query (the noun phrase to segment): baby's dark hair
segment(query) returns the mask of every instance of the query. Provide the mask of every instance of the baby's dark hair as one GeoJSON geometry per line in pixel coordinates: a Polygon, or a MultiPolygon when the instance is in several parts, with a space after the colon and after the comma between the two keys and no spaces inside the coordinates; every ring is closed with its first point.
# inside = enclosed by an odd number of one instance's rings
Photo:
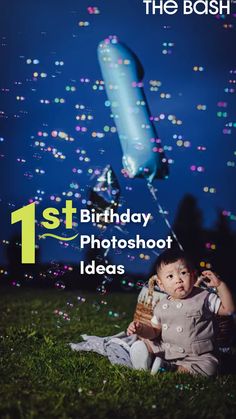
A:
{"type": "Polygon", "coordinates": [[[183,251],[179,249],[167,249],[157,257],[156,268],[157,274],[162,265],[167,265],[175,262],[178,260],[184,260],[187,266],[190,271],[194,271],[195,269],[193,264],[191,260],[187,254],[183,251]]]}

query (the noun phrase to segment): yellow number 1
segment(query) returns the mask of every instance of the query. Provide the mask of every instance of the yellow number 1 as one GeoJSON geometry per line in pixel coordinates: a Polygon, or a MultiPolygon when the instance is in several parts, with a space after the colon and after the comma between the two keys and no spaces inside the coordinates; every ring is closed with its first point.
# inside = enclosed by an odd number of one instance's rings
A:
{"type": "Polygon", "coordinates": [[[33,203],[14,211],[11,215],[11,225],[20,221],[22,222],[21,231],[22,238],[21,247],[22,245],[21,254],[21,262],[24,264],[28,263],[35,264],[35,203],[33,203]]]}

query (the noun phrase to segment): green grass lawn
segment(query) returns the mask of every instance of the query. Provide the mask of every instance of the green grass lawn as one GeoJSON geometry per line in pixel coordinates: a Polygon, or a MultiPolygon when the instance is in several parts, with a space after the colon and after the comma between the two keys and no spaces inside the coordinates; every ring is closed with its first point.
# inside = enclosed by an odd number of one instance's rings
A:
{"type": "Polygon", "coordinates": [[[213,379],[195,378],[187,375],[160,373],[153,377],[148,372],[134,371],[125,367],[111,365],[107,359],[97,354],[72,352],[67,344],[71,342],[78,342],[82,333],[104,336],[115,334],[125,329],[132,317],[136,301],[136,295],[122,294],[112,294],[105,297],[94,294],[75,292],[14,289],[7,292],[0,290],[0,357],[0,418],[6,418],[123,418],[147,418],[151,417],[170,418],[236,418],[236,375],[223,376],[213,379]],[[85,302],[77,299],[78,296],[87,298],[85,302]],[[107,304],[100,302],[105,299],[107,304]]]}

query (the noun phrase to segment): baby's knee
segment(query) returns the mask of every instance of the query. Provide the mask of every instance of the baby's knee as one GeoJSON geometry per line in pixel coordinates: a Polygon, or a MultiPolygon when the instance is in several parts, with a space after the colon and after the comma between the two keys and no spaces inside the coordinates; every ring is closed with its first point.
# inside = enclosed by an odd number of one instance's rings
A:
{"type": "Polygon", "coordinates": [[[218,369],[218,361],[214,356],[210,356],[202,355],[203,356],[193,357],[187,357],[182,360],[177,360],[176,364],[180,370],[180,372],[182,367],[187,370],[188,370],[188,372],[194,375],[200,375],[206,377],[211,377],[217,375],[218,369]]]}
{"type": "Polygon", "coordinates": [[[207,377],[212,377],[217,375],[217,373],[218,367],[213,364],[208,366],[208,368],[203,369],[202,366],[196,365],[198,364],[193,364],[191,369],[194,375],[195,374],[196,374],[207,377]]]}
{"type": "Polygon", "coordinates": [[[218,362],[214,360],[210,360],[202,363],[200,362],[191,364],[191,372],[194,374],[196,374],[207,377],[212,377],[217,375],[218,369],[218,362]]]}

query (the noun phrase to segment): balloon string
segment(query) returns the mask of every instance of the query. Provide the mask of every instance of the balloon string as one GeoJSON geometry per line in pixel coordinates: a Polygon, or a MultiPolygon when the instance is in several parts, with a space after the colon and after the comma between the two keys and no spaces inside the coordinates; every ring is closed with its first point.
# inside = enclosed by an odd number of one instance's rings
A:
{"type": "Polygon", "coordinates": [[[108,254],[110,250],[110,244],[109,246],[105,251],[103,256],[106,257],[108,254]]]}
{"type": "Polygon", "coordinates": [[[179,241],[176,235],[167,218],[165,215],[164,211],[159,202],[158,201],[156,193],[154,188],[152,184],[148,182],[148,187],[150,192],[154,199],[157,204],[159,211],[159,212],[162,216],[164,219],[164,220],[172,235],[176,241],[180,249],[180,250],[184,251],[183,247],[179,241]]]}

